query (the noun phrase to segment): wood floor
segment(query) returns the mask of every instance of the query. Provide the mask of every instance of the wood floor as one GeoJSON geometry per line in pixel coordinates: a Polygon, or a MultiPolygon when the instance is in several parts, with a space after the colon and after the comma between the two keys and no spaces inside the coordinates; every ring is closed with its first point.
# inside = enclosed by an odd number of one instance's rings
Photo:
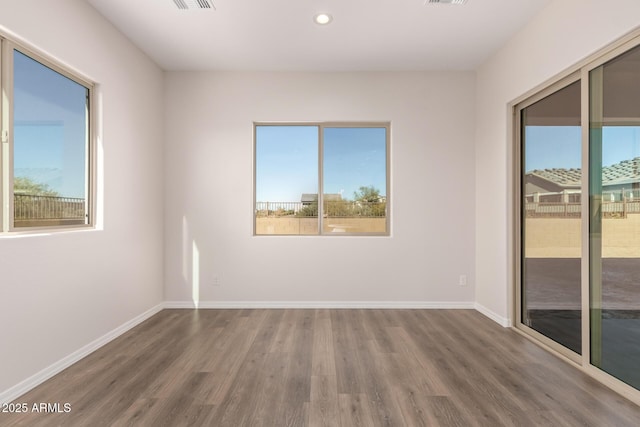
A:
{"type": "Polygon", "coordinates": [[[0,425],[57,426],[274,426],[502,426],[640,426],[640,408],[519,335],[492,322],[473,310],[165,310],[20,398],[15,403],[61,403],[70,403],[70,413],[0,414],[0,425]]]}

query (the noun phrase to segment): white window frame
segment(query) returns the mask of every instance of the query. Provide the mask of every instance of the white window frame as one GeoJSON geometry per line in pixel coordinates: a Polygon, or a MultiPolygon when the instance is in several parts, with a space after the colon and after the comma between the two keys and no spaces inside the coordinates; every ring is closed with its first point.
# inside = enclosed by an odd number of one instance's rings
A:
{"type": "Polygon", "coordinates": [[[0,237],[10,235],[35,233],[81,229],[94,228],[96,221],[96,186],[95,173],[96,169],[95,154],[95,116],[95,83],[77,73],[50,57],[12,39],[6,35],[0,32],[0,90],[2,101],[0,105],[0,198],[2,205],[0,212],[0,237]],[[88,94],[86,124],[85,180],[85,224],[15,227],[14,216],[13,171],[13,150],[14,144],[13,123],[13,54],[14,50],[24,55],[87,89],[88,94]]]}
{"type": "Polygon", "coordinates": [[[289,236],[305,237],[326,236],[380,236],[387,237],[391,235],[391,170],[390,166],[391,138],[391,123],[386,121],[378,122],[253,122],[253,215],[253,236],[289,236]],[[256,129],[260,126],[305,126],[318,127],[318,234],[258,234],[256,228],[256,218],[257,207],[256,192],[257,184],[256,171],[257,163],[256,154],[257,134],[256,129]],[[325,128],[384,128],[386,137],[385,144],[386,195],[385,228],[385,232],[349,232],[333,233],[324,231],[324,220],[321,209],[324,204],[323,174],[324,140],[324,132],[325,128]]]}

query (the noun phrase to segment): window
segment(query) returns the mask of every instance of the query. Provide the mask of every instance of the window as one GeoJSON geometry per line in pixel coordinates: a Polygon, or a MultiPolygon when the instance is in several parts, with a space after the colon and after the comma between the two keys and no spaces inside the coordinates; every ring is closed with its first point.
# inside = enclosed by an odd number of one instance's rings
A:
{"type": "Polygon", "coordinates": [[[255,124],[254,134],[255,172],[254,235],[389,235],[389,184],[388,161],[390,128],[389,123],[362,124],[306,123],[293,125],[271,124],[255,124]]]}
{"type": "Polygon", "coordinates": [[[2,232],[36,229],[65,228],[92,225],[91,158],[91,113],[92,85],[61,67],[8,40],[0,38],[2,71],[1,82],[3,97],[2,112],[2,154],[0,166],[2,179],[2,232]]]}

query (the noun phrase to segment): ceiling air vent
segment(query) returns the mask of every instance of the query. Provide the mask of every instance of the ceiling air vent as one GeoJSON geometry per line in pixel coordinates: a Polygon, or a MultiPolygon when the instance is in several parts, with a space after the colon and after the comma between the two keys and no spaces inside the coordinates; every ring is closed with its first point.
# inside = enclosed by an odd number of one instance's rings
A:
{"type": "Polygon", "coordinates": [[[466,0],[426,0],[424,4],[455,4],[460,5],[464,4],[468,1],[466,0]]]}
{"type": "Polygon", "coordinates": [[[211,0],[173,0],[177,7],[182,10],[195,9],[215,9],[214,5],[212,4],[211,0]]]}

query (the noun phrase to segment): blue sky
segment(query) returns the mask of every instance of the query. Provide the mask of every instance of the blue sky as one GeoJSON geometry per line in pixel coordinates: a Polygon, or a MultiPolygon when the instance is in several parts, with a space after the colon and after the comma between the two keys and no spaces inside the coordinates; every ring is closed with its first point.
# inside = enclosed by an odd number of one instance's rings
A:
{"type": "Polygon", "coordinates": [[[86,88],[16,51],[14,55],[14,176],[25,176],[37,182],[47,184],[50,188],[67,197],[84,197],[86,184],[86,88]]]}
{"type": "MultiPolygon", "coordinates": [[[[302,193],[318,193],[318,145],[319,131],[317,126],[256,126],[256,201],[300,201],[302,193]]],[[[379,190],[381,195],[386,195],[386,128],[324,128],[324,157],[323,162],[324,172],[324,193],[342,194],[344,199],[351,199],[360,186],[373,186],[379,190]]]]}
{"type": "Polygon", "coordinates": [[[318,193],[318,128],[314,126],[256,126],[256,201],[300,201],[301,193],[318,193]]]}
{"type": "Polygon", "coordinates": [[[323,161],[324,173],[324,193],[332,194],[342,193],[343,198],[353,199],[354,193],[362,186],[372,186],[379,190],[381,195],[386,196],[386,128],[324,128],[324,157],[323,161]]]}
{"type": "MultiPolygon", "coordinates": [[[[577,126],[527,126],[525,132],[526,150],[525,154],[526,162],[525,171],[530,171],[536,169],[561,168],[581,168],[581,129],[577,126]]],[[[609,126],[603,128],[603,166],[608,166],[640,156],[640,127],[634,126],[609,126]]]]}

